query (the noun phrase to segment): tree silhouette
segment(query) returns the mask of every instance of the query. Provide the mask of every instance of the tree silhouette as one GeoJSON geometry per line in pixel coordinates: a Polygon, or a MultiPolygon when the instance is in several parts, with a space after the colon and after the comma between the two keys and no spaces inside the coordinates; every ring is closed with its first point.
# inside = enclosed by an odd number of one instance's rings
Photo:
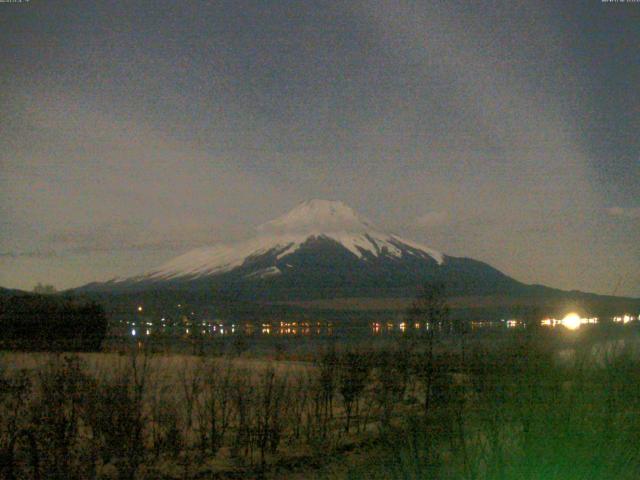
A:
{"type": "Polygon", "coordinates": [[[445,284],[433,282],[424,285],[408,311],[408,318],[412,324],[418,323],[425,324],[421,331],[425,341],[423,347],[422,353],[417,359],[416,366],[416,376],[422,384],[424,392],[424,415],[428,414],[436,371],[434,359],[434,345],[437,334],[446,333],[452,333],[454,329],[449,315],[450,311],[447,301],[445,284]]]}

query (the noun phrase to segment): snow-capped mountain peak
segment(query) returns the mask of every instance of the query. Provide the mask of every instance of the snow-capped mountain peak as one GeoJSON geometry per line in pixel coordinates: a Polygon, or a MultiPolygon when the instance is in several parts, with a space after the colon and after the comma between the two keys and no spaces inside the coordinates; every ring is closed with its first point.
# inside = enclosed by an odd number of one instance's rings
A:
{"type": "Polygon", "coordinates": [[[373,224],[357,214],[353,209],[342,202],[314,199],[300,204],[292,210],[285,214],[258,227],[258,232],[265,234],[280,234],[287,233],[310,234],[337,232],[361,233],[374,229],[373,224]]]}
{"type": "Polygon", "coordinates": [[[368,261],[375,258],[398,259],[412,258],[442,264],[445,258],[442,254],[425,246],[376,229],[368,220],[360,216],[350,207],[339,201],[311,200],[302,203],[287,213],[258,227],[259,234],[254,238],[231,245],[217,245],[195,249],[168,262],[147,274],[131,279],[137,281],[153,281],[198,278],[217,275],[256,263],[260,264],[260,272],[249,271],[247,278],[263,277],[282,274],[279,264],[284,258],[295,254],[311,243],[320,241],[343,248],[353,255],[354,261],[368,261]]]}

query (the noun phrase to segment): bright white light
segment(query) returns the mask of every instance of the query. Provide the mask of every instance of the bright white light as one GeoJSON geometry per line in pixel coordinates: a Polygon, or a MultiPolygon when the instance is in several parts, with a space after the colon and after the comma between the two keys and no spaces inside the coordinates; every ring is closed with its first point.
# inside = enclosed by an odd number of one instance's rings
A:
{"type": "Polygon", "coordinates": [[[142,312],[143,309],[142,306],[138,306],[138,311],[141,312],[142,312]]]}
{"type": "Polygon", "coordinates": [[[136,335],[136,330],[134,329],[131,330],[131,335],[134,336],[136,335]]]}
{"type": "Polygon", "coordinates": [[[148,329],[146,329],[146,335],[150,335],[150,330],[148,329]]]}
{"type": "Polygon", "coordinates": [[[571,330],[575,330],[580,327],[581,323],[582,323],[581,319],[579,315],[575,313],[571,313],[567,315],[562,319],[562,325],[571,330]]]}

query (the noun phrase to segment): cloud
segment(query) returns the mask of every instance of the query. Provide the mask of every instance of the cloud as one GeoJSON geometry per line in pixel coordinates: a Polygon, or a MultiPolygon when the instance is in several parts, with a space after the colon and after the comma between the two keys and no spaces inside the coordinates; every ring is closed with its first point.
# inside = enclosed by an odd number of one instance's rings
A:
{"type": "Polygon", "coordinates": [[[50,250],[31,250],[27,251],[4,251],[0,252],[0,258],[3,259],[33,258],[39,258],[44,259],[53,258],[58,256],[57,252],[50,250]]]}
{"type": "Polygon", "coordinates": [[[606,209],[607,213],[612,216],[622,218],[636,219],[640,219],[640,207],[630,207],[628,208],[616,206],[612,207],[606,209]]]}
{"type": "Polygon", "coordinates": [[[416,218],[413,223],[414,226],[422,228],[434,227],[442,225],[447,223],[449,219],[447,212],[429,212],[416,218]]]}

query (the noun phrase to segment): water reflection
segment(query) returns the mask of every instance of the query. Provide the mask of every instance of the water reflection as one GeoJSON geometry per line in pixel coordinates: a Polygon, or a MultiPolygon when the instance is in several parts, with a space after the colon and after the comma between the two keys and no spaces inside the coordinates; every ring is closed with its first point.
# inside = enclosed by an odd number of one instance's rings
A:
{"type": "MultiPolygon", "coordinates": [[[[362,320],[354,321],[346,320],[335,323],[331,321],[293,320],[267,321],[258,322],[254,321],[236,322],[218,319],[208,319],[202,320],[183,316],[175,320],[164,316],[157,320],[139,317],[132,321],[120,320],[118,330],[121,335],[134,337],[142,335],[149,336],[186,337],[191,338],[220,337],[240,334],[250,336],[256,335],[301,337],[316,336],[331,336],[337,333],[344,334],[401,335],[422,331],[429,331],[432,327],[428,322],[408,321],[404,319],[379,321],[368,321],[362,320]]],[[[584,317],[571,313],[560,319],[552,318],[544,318],[538,323],[544,327],[563,326],[574,331],[584,324],[595,324],[599,322],[598,317],[584,317]]],[[[527,326],[523,320],[515,318],[506,318],[498,320],[474,319],[465,324],[473,331],[481,329],[492,328],[518,329],[527,326]]],[[[637,315],[624,314],[619,316],[610,317],[610,321],[621,324],[626,324],[640,319],[637,315]]]]}

